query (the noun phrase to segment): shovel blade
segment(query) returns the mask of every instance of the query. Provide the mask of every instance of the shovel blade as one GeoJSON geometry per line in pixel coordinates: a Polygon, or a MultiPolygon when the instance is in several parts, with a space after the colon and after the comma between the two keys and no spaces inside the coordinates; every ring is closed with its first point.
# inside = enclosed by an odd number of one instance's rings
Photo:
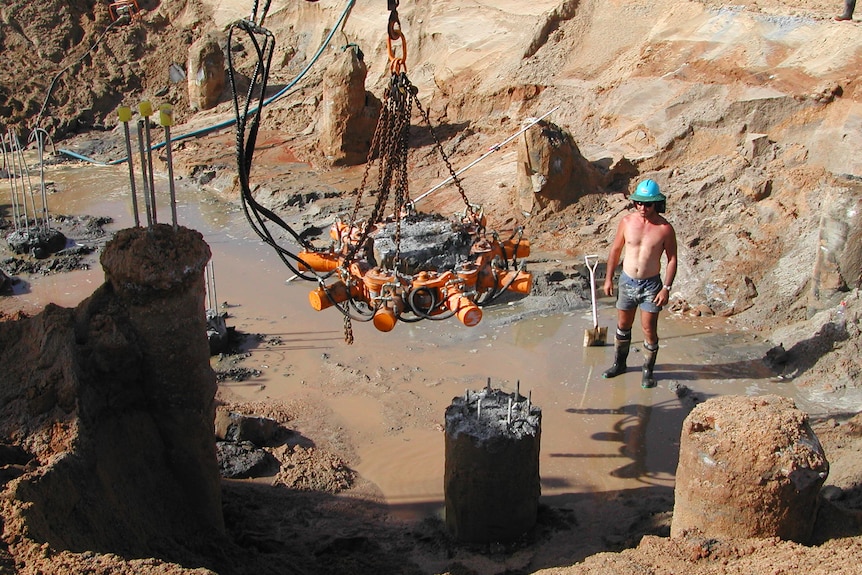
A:
{"type": "Polygon", "coordinates": [[[607,336],[607,327],[597,327],[590,329],[586,329],[584,335],[584,347],[599,346],[605,345],[607,336]]]}

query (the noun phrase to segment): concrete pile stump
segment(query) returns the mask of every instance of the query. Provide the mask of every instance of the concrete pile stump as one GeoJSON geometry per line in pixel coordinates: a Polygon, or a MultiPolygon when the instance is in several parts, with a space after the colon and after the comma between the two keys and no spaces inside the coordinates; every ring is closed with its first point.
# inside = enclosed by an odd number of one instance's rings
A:
{"type": "Polygon", "coordinates": [[[150,228],[132,228],[119,231],[105,247],[100,259],[109,285],[126,310],[147,368],[141,376],[147,401],[157,409],[156,424],[169,456],[167,466],[183,491],[186,502],[205,523],[222,531],[221,488],[213,430],[216,384],[215,375],[209,363],[209,348],[206,334],[204,269],[211,256],[210,249],[199,232],[182,227],[174,231],[170,225],[157,224],[150,228]]]}
{"type": "Polygon", "coordinates": [[[676,478],[674,511],[670,537],[681,537],[692,533],[715,539],[774,537],[804,543],[811,535],[816,517],[818,494],[828,474],[829,466],[822,448],[808,422],[808,416],[797,408],[791,399],[769,395],[758,397],[718,396],[696,407],[684,421],[680,444],[680,455],[676,478]]]}
{"type": "Polygon", "coordinates": [[[540,493],[539,459],[541,428],[541,409],[517,392],[510,394],[489,387],[479,392],[466,391],[464,396],[454,398],[445,415],[445,460],[444,483],[446,522],[448,529],[456,540],[467,543],[513,542],[535,527],[540,493]]]}

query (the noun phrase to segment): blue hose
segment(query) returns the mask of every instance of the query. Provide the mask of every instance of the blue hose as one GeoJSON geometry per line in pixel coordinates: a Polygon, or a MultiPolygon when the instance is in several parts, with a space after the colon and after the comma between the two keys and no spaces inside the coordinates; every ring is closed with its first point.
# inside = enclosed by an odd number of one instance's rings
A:
{"type": "MultiPolygon", "coordinates": [[[[308,64],[294,79],[278,92],[262,103],[260,107],[268,105],[283,96],[303,78],[320,57],[325,49],[331,41],[335,33],[340,27],[354,5],[355,0],[348,0],[346,7],[326,38],[308,64]]],[[[174,142],[206,134],[232,126],[237,122],[236,117],[228,120],[184,134],[173,137],[169,141],[174,142]]],[[[100,162],[67,149],[59,149],[58,151],[73,158],[103,166],[117,165],[128,161],[128,156],[107,162],[100,162]]],[[[160,149],[166,145],[168,141],[164,141],[152,146],[152,150],[160,149]]],[[[257,107],[248,111],[249,116],[257,112],[257,107]]]]}

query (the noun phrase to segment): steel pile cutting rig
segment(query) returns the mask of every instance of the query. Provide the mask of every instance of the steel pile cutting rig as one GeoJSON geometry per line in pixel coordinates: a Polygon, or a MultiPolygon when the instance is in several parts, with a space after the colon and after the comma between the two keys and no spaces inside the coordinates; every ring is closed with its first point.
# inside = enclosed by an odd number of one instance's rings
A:
{"type": "Polygon", "coordinates": [[[249,178],[274,43],[273,35],[262,26],[265,12],[258,18],[256,2],[251,18],[234,23],[228,34],[228,71],[237,121],[237,153],[243,208],[254,230],[298,277],[319,283],[309,295],[311,306],[318,311],[334,307],[344,315],[345,341],[353,343],[352,321],[371,321],[379,331],[390,332],[399,321],[442,320],[454,316],[466,326],[475,326],[482,320],[482,308],[506,292],[529,294],[533,276],[527,272],[522,258],[528,257],[531,248],[520,227],[503,241],[497,232],[487,231],[484,210],[470,202],[430,123],[429,115],[416,97],[418,92],[406,75],[406,44],[397,15],[397,0],[389,0],[390,15],[387,30],[387,48],[391,75],[352,213],[337,220],[330,229],[331,244],[324,248],[314,247],[276,214],[259,204],[251,193],[249,178]],[[412,109],[415,104],[466,206],[455,222],[438,215],[418,213],[409,196],[407,166],[412,109]],[[259,57],[243,106],[237,94],[230,46],[237,30],[246,33],[259,57]],[[372,164],[377,166],[376,201],[369,217],[359,215],[372,164]],[[291,235],[301,249],[295,253],[280,245],[267,227],[268,222],[276,224],[291,235]],[[255,110],[249,111],[252,100],[260,102],[255,110]],[[415,243],[407,248],[405,238],[415,243]],[[394,205],[387,206],[391,194],[394,205]]]}
{"type": "MultiPolygon", "coordinates": [[[[445,319],[454,315],[466,326],[476,326],[482,319],[481,306],[491,302],[506,290],[521,294],[529,294],[533,279],[529,272],[510,263],[529,255],[529,242],[520,236],[501,241],[495,235],[482,235],[476,224],[471,222],[451,222],[453,235],[465,234],[473,240],[466,253],[451,252],[459,261],[449,269],[425,269],[412,267],[409,261],[402,258],[397,266],[379,265],[371,247],[382,240],[390,239],[385,233],[387,226],[375,226],[368,234],[372,241],[363,250],[357,250],[358,257],[348,258],[346,254],[362,245],[362,228],[340,220],[329,230],[335,246],[328,252],[306,251],[299,253],[300,268],[322,273],[333,273],[334,281],[320,286],[309,294],[310,306],[319,311],[344,302],[365,304],[360,311],[371,315],[374,326],[381,331],[390,331],[398,321],[416,321],[422,319],[445,319]]],[[[420,214],[402,219],[401,225],[422,226],[428,219],[420,214]]],[[[442,238],[443,249],[451,236],[441,234],[431,237],[442,238]]]]}

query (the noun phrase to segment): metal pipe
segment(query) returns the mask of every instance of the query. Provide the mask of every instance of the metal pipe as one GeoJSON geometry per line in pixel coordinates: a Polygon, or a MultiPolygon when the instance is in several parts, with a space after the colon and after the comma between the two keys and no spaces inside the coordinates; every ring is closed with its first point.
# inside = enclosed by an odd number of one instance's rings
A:
{"type": "Polygon", "coordinates": [[[131,200],[135,227],[140,227],[140,222],[136,194],[136,184],[134,170],[130,136],[129,123],[132,117],[131,108],[127,106],[119,106],[118,111],[119,119],[123,125],[128,167],[130,180],[131,196],[131,200]]]}
{"type": "Polygon", "coordinates": [[[147,218],[147,224],[150,229],[153,225],[153,221],[151,205],[151,196],[149,192],[149,185],[148,181],[146,156],[144,139],[143,135],[144,131],[144,119],[138,119],[138,136],[139,150],[141,159],[143,190],[144,200],[147,218]]]}
{"type": "Polygon", "coordinates": [[[169,181],[170,203],[173,229],[176,231],[178,226],[177,223],[176,197],[174,179],[172,157],[172,150],[170,132],[170,127],[173,123],[172,108],[169,104],[163,104],[160,108],[160,124],[164,127],[165,139],[165,144],[169,181]]]}
{"type": "Polygon", "coordinates": [[[9,181],[10,189],[13,222],[16,233],[19,231],[19,226],[20,210],[17,199],[17,189],[13,179],[13,170],[7,157],[6,142],[6,134],[0,134],[0,149],[2,152],[3,164],[6,172],[6,176],[9,181]]]}
{"type": "Polygon", "coordinates": [[[50,230],[49,214],[47,204],[47,196],[45,182],[44,159],[44,137],[48,135],[44,129],[36,128],[30,135],[31,140],[35,137],[37,144],[37,149],[40,173],[40,191],[42,206],[43,229],[50,230]]]}
{"type": "Polygon", "coordinates": [[[488,156],[510,142],[559,108],[559,105],[552,109],[541,116],[533,120],[526,126],[500,143],[493,146],[484,154],[466,166],[422,194],[412,201],[414,205],[433,192],[452,181],[459,175],[486,158],[488,156]]]}
{"type": "Polygon", "coordinates": [[[142,101],[139,106],[139,112],[145,119],[144,125],[146,145],[146,155],[148,171],[149,185],[150,203],[152,214],[152,224],[158,223],[154,180],[152,150],[152,144],[149,117],[152,115],[152,104],[148,101],[142,101]]]}

